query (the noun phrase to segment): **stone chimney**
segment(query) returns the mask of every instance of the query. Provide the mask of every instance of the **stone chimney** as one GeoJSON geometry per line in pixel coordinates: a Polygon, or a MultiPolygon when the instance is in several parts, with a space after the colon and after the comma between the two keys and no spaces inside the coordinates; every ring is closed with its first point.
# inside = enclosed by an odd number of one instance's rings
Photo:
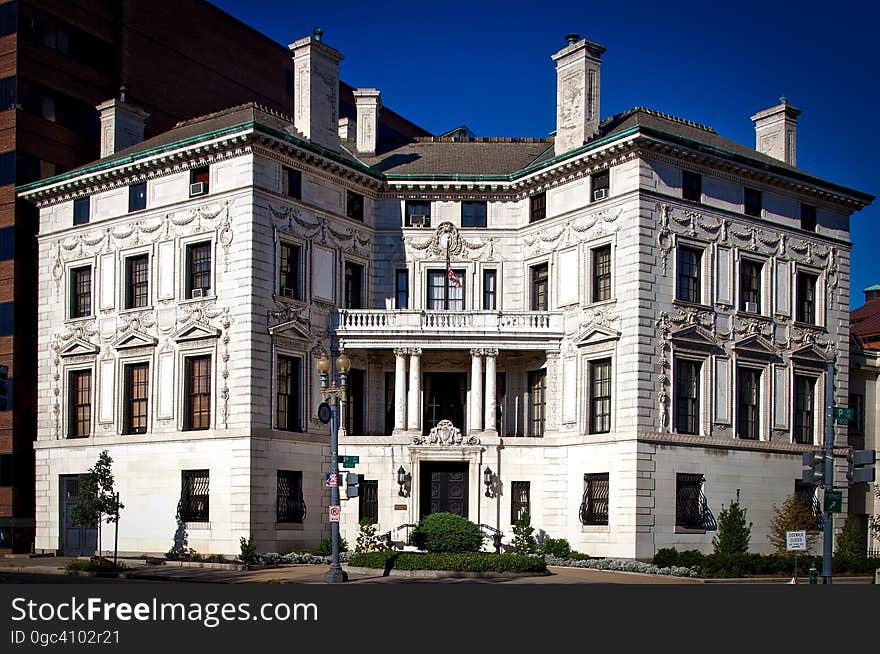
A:
{"type": "Polygon", "coordinates": [[[112,99],[96,106],[100,116],[100,157],[104,158],[144,140],[144,126],[149,114],[142,110],[127,103],[127,92],[124,86],[120,91],[120,99],[112,99]]]}
{"type": "Polygon", "coordinates": [[[368,88],[356,89],[353,94],[355,99],[357,119],[356,135],[358,152],[370,154],[375,154],[377,146],[378,134],[378,117],[381,106],[381,99],[380,92],[376,89],[368,88]]]}
{"type": "Polygon", "coordinates": [[[753,115],[750,119],[755,123],[756,141],[756,150],[792,166],[796,166],[796,148],[797,118],[801,111],[789,105],[787,99],[783,96],[780,100],[780,104],[753,115]]]}
{"type": "Polygon", "coordinates": [[[321,42],[322,31],[316,27],[313,37],[305,37],[288,46],[293,53],[294,69],[294,126],[311,142],[335,151],[339,151],[339,63],[343,58],[343,54],[321,42]]]}
{"type": "Polygon", "coordinates": [[[598,44],[581,38],[576,34],[568,34],[566,38],[568,42],[567,46],[551,57],[556,62],[557,78],[557,120],[555,142],[555,152],[557,156],[583,145],[585,141],[597,134],[600,120],[600,75],[601,55],[605,52],[605,48],[598,44]]]}

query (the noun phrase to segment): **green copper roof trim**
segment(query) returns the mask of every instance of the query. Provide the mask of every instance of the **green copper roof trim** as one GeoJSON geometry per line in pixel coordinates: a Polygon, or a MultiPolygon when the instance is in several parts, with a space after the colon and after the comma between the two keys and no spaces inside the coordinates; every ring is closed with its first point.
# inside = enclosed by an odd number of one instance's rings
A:
{"type": "Polygon", "coordinates": [[[880,291],[880,284],[876,284],[863,289],[863,292],[867,292],[880,291]]]}
{"type": "Polygon", "coordinates": [[[77,177],[90,174],[122,165],[129,164],[141,159],[189,145],[210,140],[240,131],[254,128],[254,121],[246,121],[232,126],[186,138],[143,151],[105,161],[99,161],[89,166],[20,186],[15,189],[16,193],[24,192],[77,177]]]}

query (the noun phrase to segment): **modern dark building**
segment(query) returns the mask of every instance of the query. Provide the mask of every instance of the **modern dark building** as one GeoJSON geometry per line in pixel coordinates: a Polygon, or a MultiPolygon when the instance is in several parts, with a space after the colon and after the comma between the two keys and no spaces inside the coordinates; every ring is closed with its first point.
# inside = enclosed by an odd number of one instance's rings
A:
{"type": "MultiPolygon", "coordinates": [[[[15,186],[64,172],[99,157],[99,120],[96,105],[124,94],[127,102],[147,112],[145,138],[167,131],[179,121],[252,100],[279,111],[292,112],[294,91],[292,55],[288,49],[203,0],[177,0],[173,3],[148,0],[20,0],[0,3],[0,312],[0,552],[29,552],[33,542],[34,516],[34,466],[33,443],[36,431],[36,293],[36,221],[33,207],[15,200],[15,186]]],[[[429,133],[385,108],[379,133],[387,136],[425,136],[429,133]]],[[[340,83],[340,116],[353,118],[356,112],[351,87],[340,83]]]]}

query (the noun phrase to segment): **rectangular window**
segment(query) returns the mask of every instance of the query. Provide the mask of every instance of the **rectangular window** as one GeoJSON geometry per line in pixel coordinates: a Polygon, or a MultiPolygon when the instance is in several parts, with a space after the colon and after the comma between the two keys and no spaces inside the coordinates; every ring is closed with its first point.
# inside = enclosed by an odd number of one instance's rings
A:
{"type": "Polygon", "coordinates": [[[590,433],[605,433],[610,432],[611,424],[611,359],[589,362],[590,378],[590,433]]]}
{"type": "Polygon", "coordinates": [[[511,481],[511,524],[515,524],[525,513],[531,514],[530,507],[530,482],[526,481],[511,481]]]}
{"type": "Polygon", "coordinates": [[[186,252],[186,298],[209,296],[211,287],[211,242],[203,242],[188,245],[186,252]]]}
{"type": "Polygon", "coordinates": [[[816,294],[817,276],[802,272],[797,274],[796,320],[803,323],[815,324],[816,320],[816,294]]]}
{"type": "Polygon", "coordinates": [[[548,264],[545,263],[531,267],[531,311],[545,311],[549,310],[549,299],[548,295],[549,287],[549,281],[548,264]]]}
{"type": "Polygon", "coordinates": [[[746,187],[744,190],[744,213],[751,216],[760,217],[762,206],[762,193],[760,191],[746,187]]]}
{"type": "Polygon", "coordinates": [[[70,410],[68,434],[68,438],[83,438],[91,436],[91,411],[92,377],[91,370],[71,372],[69,376],[69,402],[70,410]]]}
{"type": "Polygon", "coordinates": [[[0,487],[9,487],[13,485],[13,473],[12,475],[13,467],[12,454],[0,454],[0,487]]]}
{"type": "Polygon", "coordinates": [[[546,217],[546,193],[540,193],[530,197],[530,222],[534,222],[542,220],[546,217]]]}
{"type": "Polygon", "coordinates": [[[348,378],[348,389],[347,398],[345,404],[345,426],[349,435],[365,435],[365,371],[360,369],[353,368],[349,371],[348,378]]]}
{"type": "Polygon", "coordinates": [[[301,358],[295,357],[279,356],[277,361],[276,394],[276,428],[280,430],[300,432],[302,430],[300,412],[301,358]]]}
{"type": "Polygon", "coordinates": [[[676,359],[674,372],[675,382],[675,418],[676,432],[684,434],[699,434],[699,393],[700,387],[699,376],[701,366],[699,362],[680,359],[676,359]]]}
{"type": "Polygon", "coordinates": [[[73,226],[77,225],[88,224],[90,220],[90,197],[85,197],[74,200],[73,211],[73,226]]]}
{"type": "Polygon", "coordinates": [[[11,411],[14,405],[13,393],[14,379],[9,378],[9,367],[5,365],[0,364],[0,411],[11,411]]]}
{"type": "Polygon", "coordinates": [[[742,367],[737,369],[737,402],[738,406],[737,419],[737,436],[743,439],[758,440],[759,436],[760,394],[760,371],[755,369],[742,367]]]}
{"type": "Polygon", "coordinates": [[[124,419],[123,434],[142,434],[147,432],[149,385],[149,370],[147,362],[142,364],[126,365],[124,375],[125,391],[124,419]]]}
{"type": "Polygon", "coordinates": [[[70,318],[78,318],[88,316],[92,314],[91,267],[87,266],[70,270],[70,318]]]}
{"type": "Polygon", "coordinates": [[[301,199],[302,195],[302,178],[301,171],[284,166],[282,166],[282,193],[284,196],[296,199],[301,199]]]}
{"type": "Polygon", "coordinates": [[[363,300],[362,296],[363,288],[363,266],[352,262],[346,261],[345,266],[344,288],[345,308],[350,309],[363,309],[363,300]]]}
{"type": "Polygon", "coordinates": [[[149,271],[147,254],[133,257],[129,257],[125,261],[126,288],[125,295],[125,309],[145,307],[149,305],[148,284],[149,271]]]}
{"type": "Polygon", "coordinates": [[[597,302],[611,299],[611,245],[592,250],[593,286],[593,302],[597,302]]]}
{"type": "Polygon", "coordinates": [[[800,221],[801,219],[801,229],[806,231],[815,232],[817,223],[817,211],[815,206],[803,203],[802,202],[801,207],[800,221]]]}
{"type": "Polygon", "coordinates": [[[428,270],[427,309],[432,310],[447,310],[460,311],[464,310],[465,300],[465,270],[453,270],[452,272],[459,284],[451,280],[449,273],[445,270],[428,270]]]}
{"type": "Polygon", "coordinates": [[[761,275],[762,265],[758,262],[746,259],[740,260],[740,274],[739,278],[740,296],[740,301],[739,310],[752,313],[761,313],[761,275]]]}
{"type": "Polygon", "coordinates": [[[815,379],[810,377],[795,375],[794,380],[794,441],[801,444],[814,444],[814,405],[815,379]]]}
{"type": "Polygon", "coordinates": [[[16,2],[8,2],[0,6],[0,36],[4,36],[15,33],[17,29],[18,3],[16,2]]]}
{"type": "Polygon", "coordinates": [[[529,400],[530,416],[530,429],[529,436],[536,437],[543,437],[545,426],[546,400],[546,368],[528,372],[528,383],[530,396],[529,400]]]}
{"type": "Polygon", "coordinates": [[[209,470],[183,470],[182,475],[182,485],[179,517],[182,522],[209,522],[209,470]]]}
{"type": "Polygon", "coordinates": [[[677,264],[676,299],[699,304],[701,300],[701,261],[702,251],[680,246],[677,250],[677,264]]]}
{"type": "Polygon", "coordinates": [[[424,227],[429,227],[431,223],[431,202],[420,200],[407,200],[405,203],[405,226],[409,227],[413,226],[424,227]]]}
{"type": "Polygon", "coordinates": [[[384,412],[385,418],[384,423],[385,435],[391,435],[394,429],[395,423],[395,372],[391,371],[386,371],[384,377],[384,412]]]}
{"type": "Polygon", "coordinates": [[[487,203],[484,201],[463,201],[461,204],[461,224],[463,228],[472,227],[487,227],[487,203]]]}
{"type": "Polygon", "coordinates": [[[703,474],[677,473],[676,478],[676,526],[688,529],[705,529],[705,501],[703,492],[704,478],[703,474]]]}
{"type": "Polygon", "coordinates": [[[359,475],[359,493],[358,497],[359,511],[359,522],[365,518],[369,518],[372,524],[378,524],[378,480],[368,480],[363,478],[363,475],[359,475]]]}
{"type": "Polygon", "coordinates": [[[282,242],[280,250],[279,286],[281,296],[299,300],[303,300],[301,277],[302,248],[300,246],[282,242]]]}
{"type": "Polygon", "coordinates": [[[277,500],[276,523],[302,523],[306,515],[306,508],[303,497],[302,471],[277,470],[277,500]]]}
{"type": "Polygon", "coordinates": [[[14,258],[15,254],[15,227],[13,226],[0,228],[0,260],[10,260],[14,258]]]}
{"type": "Polygon", "coordinates": [[[146,209],[147,191],[147,185],[145,181],[140,183],[129,186],[129,203],[128,212],[134,212],[146,209]]]}
{"type": "Polygon", "coordinates": [[[211,356],[200,356],[185,358],[185,403],[184,430],[205,430],[210,429],[211,392],[211,356]]]}
{"type": "Polygon", "coordinates": [[[198,167],[190,170],[190,197],[207,194],[209,191],[209,187],[210,173],[209,166],[198,167]]]}
{"type": "Polygon", "coordinates": [[[346,189],[346,217],[363,222],[364,218],[364,195],[346,189]]]}
{"type": "Polygon", "coordinates": [[[407,309],[409,304],[409,279],[408,270],[404,269],[396,269],[395,286],[395,307],[398,309],[407,309]]]}
{"type": "Polygon", "coordinates": [[[0,303],[0,336],[11,336],[14,332],[14,302],[7,302],[3,303],[0,303]]]}
{"type": "Polygon", "coordinates": [[[595,173],[591,176],[592,202],[603,200],[608,197],[610,186],[610,171],[608,169],[595,173]]]}
{"type": "Polygon", "coordinates": [[[487,269],[483,271],[483,310],[497,310],[497,271],[493,269],[487,269]]]}
{"type": "Polygon", "coordinates": [[[701,175],[688,171],[682,170],[682,197],[686,200],[696,202],[701,202],[702,198],[702,179],[701,175]]]}
{"type": "Polygon", "coordinates": [[[585,525],[609,525],[609,473],[589,473],[584,475],[584,492],[580,509],[580,522],[585,525]]]}

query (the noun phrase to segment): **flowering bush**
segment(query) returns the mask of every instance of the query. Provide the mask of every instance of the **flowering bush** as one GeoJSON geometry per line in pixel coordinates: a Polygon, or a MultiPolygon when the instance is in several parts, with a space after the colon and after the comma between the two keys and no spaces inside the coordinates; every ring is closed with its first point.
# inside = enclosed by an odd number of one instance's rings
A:
{"type": "Polygon", "coordinates": [[[633,572],[681,577],[698,577],[696,570],[684,567],[662,567],[638,561],[617,559],[589,559],[585,560],[561,559],[550,556],[545,556],[546,563],[551,566],[570,567],[628,572],[633,572]]]}
{"type": "MultiPolygon", "coordinates": [[[[315,564],[330,565],[332,557],[312,554],[295,552],[284,555],[272,552],[272,553],[257,554],[255,563],[258,565],[310,565],[315,564]]],[[[350,554],[347,552],[340,552],[340,560],[344,562],[349,558],[350,554]]]]}

